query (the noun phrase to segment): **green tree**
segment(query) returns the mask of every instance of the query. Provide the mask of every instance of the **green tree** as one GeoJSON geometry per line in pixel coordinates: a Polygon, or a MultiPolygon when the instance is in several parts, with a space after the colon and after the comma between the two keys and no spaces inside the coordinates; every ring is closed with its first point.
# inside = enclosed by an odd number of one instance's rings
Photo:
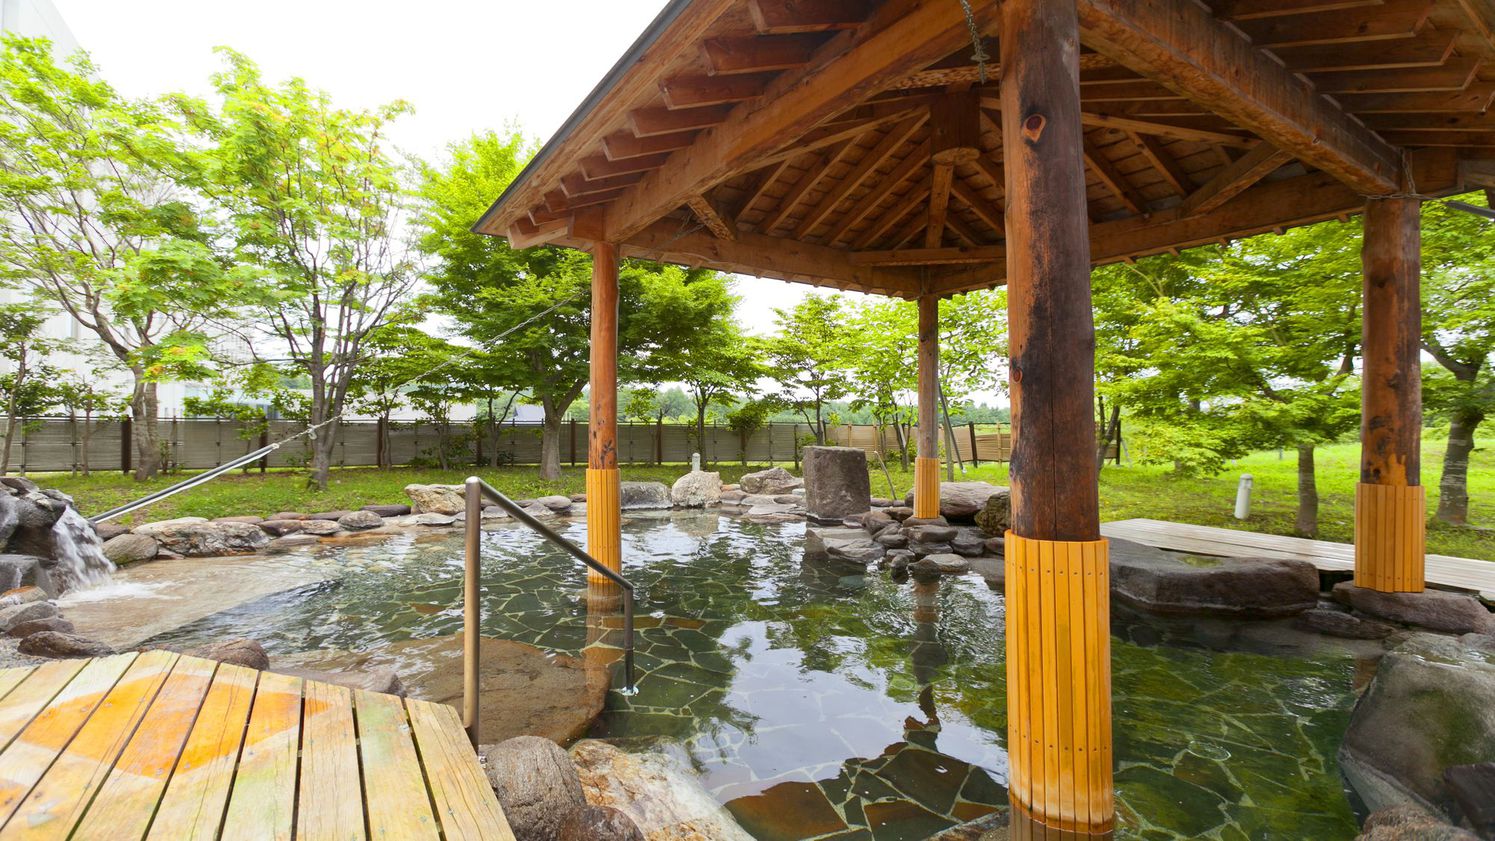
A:
{"type": "MultiPolygon", "coordinates": [[[[550,247],[513,249],[503,240],[472,233],[471,226],[520,171],[533,152],[533,145],[517,132],[488,132],[452,146],[444,167],[425,167],[422,172],[421,248],[435,261],[428,278],[433,289],[429,303],[452,317],[460,331],[485,351],[495,381],[520,392],[543,409],[540,475],[547,480],[560,477],[561,424],[589,381],[591,257],[575,250],[550,247]]],[[[694,327],[687,314],[669,310],[672,295],[661,293],[660,287],[684,287],[716,277],[714,272],[696,272],[639,261],[625,261],[619,275],[619,362],[624,377],[652,369],[654,355],[665,354],[694,327]],[[640,313],[647,313],[654,330],[641,327],[640,313]]]]}
{"type": "Polygon", "coordinates": [[[630,326],[641,336],[653,337],[654,351],[629,370],[654,382],[678,382],[684,385],[695,410],[697,446],[703,450],[708,407],[714,403],[723,404],[750,395],[758,379],[766,374],[758,341],[743,334],[734,317],[738,298],[732,294],[728,280],[720,274],[693,275],[667,267],[643,292],[643,307],[630,326]]]}
{"type": "MultiPolygon", "coordinates": [[[[1490,221],[1449,208],[1438,201],[1423,204],[1423,348],[1443,371],[1427,370],[1425,401],[1431,410],[1449,419],[1449,435],[1442,468],[1437,519],[1460,526],[1468,522],[1468,468],[1477,429],[1495,410],[1495,228],[1490,221]]],[[[1491,190],[1461,198],[1475,205],[1494,206],[1491,190]]]]}
{"type": "Polygon", "coordinates": [[[902,467],[906,472],[909,462],[907,428],[913,417],[908,396],[917,390],[917,310],[913,302],[890,299],[871,301],[855,308],[848,320],[844,351],[851,383],[851,409],[868,411],[879,429],[879,435],[885,436],[887,426],[892,424],[902,467]]]}
{"type": "Polygon", "coordinates": [[[829,403],[847,396],[847,373],[849,368],[846,351],[845,300],[839,295],[808,295],[790,310],[775,309],[776,335],[765,343],[771,377],[778,385],[777,398],[781,405],[790,407],[812,426],[816,442],[823,445],[826,439],[826,410],[829,403]]]}
{"type": "Polygon", "coordinates": [[[389,124],[409,110],[401,101],[370,110],[339,109],[328,96],[296,78],[276,86],[265,82],[254,63],[236,52],[221,50],[227,66],[213,77],[219,107],[182,99],[179,104],[207,141],[201,157],[202,184],[229,228],[236,259],[259,275],[245,313],[259,359],[280,359],[309,380],[305,419],[312,429],[310,485],[325,489],[336,443],[339,419],[346,410],[356,370],[367,358],[365,343],[370,333],[391,320],[398,305],[408,302],[419,276],[404,239],[409,207],[403,168],[385,141],[389,124]]]}
{"type": "Polygon", "coordinates": [[[128,396],[119,392],[97,376],[105,366],[101,364],[85,375],[76,371],[65,373],[58,383],[60,404],[68,413],[69,417],[74,423],[78,423],[81,415],[81,428],[79,432],[80,457],[78,467],[84,476],[91,476],[91,444],[95,430],[95,417],[101,421],[118,420],[119,416],[129,412],[130,402],[128,396]]]}
{"type": "Polygon", "coordinates": [[[164,378],[207,376],[208,343],[203,331],[208,319],[224,315],[240,297],[241,279],[216,259],[190,189],[191,168],[181,128],[159,104],[125,99],[100,78],[98,69],[81,53],[59,66],[48,42],[5,36],[0,58],[0,281],[29,288],[36,296],[54,304],[95,335],[133,378],[131,407],[136,479],[152,478],[161,469],[156,382],[164,378]]]}
{"type": "Polygon", "coordinates": [[[44,360],[47,354],[60,348],[61,343],[42,337],[41,331],[50,313],[33,302],[0,305],[0,357],[8,363],[9,371],[0,376],[0,398],[4,405],[6,417],[0,461],[0,475],[6,475],[10,468],[12,443],[26,418],[41,414],[59,403],[63,394],[58,386],[60,373],[44,360]]]}

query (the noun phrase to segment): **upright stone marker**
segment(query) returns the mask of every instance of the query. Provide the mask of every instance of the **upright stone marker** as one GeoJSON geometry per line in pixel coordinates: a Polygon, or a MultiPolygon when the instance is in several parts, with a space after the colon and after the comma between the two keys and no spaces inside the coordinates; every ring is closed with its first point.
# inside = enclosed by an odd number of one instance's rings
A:
{"type": "Polygon", "coordinates": [[[848,516],[868,512],[871,507],[870,479],[865,451],[859,448],[810,446],[804,449],[803,458],[806,507],[810,518],[825,521],[838,521],[848,516]]]}

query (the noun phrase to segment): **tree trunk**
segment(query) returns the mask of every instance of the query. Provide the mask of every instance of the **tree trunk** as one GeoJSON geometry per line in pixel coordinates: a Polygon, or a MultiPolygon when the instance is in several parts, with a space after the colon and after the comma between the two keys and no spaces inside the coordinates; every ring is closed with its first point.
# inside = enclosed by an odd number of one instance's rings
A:
{"type": "Polygon", "coordinates": [[[894,423],[894,427],[899,451],[901,467],[902,471],[906,473],[910,468],[908,454],[908,449],[904,426],[901,421],[895,418],[894,423]]]}
{"type": "Polygon", "coordinates": [[[1440,494],[1436,517],[1440,521],[1456,525],[1468,525],[1468,500],[1467,478],[1470,455],[1474,447],[1474,432],[1484,419],[1484,413],[1473,409],[1455,410],[1451,417],[1449,433],[1439,486],[1440,494]]]}
{"type": "Polygon", "coordinates": [[[1106,459],[1106,455],[1113,443],[1117,442],[1119,436],[1120,414],[1120,406],[1113,404],[1109,410],[1109,419],[1105,414],[1104,403],[1101,402],[1102,410],[1101,418],[1103,422],[1102,432],[1097,451],[1097,473],[1102,470],[1106,459]]]}
{"type": "Polygon", "coordinates": [[[697,417],[696,421],[697,439],[697,446],[701,456],[702,468],[705,469],[708,465],[705,442],[705,421],[707,404],[698,399],[696,402],[697,406],[697,417]]]}
{"type": "Polygon", "coordinates": [[[546,481],[556,481],[561,479],[561,430],[563,418],[563,410],[555,407],[551,400],[543,403],[544,413],[542,428],[540,478],[546,481]]]}
{"type": "Polygon", "coordinates": [[[308,478],[308,487],[315,490],[325,491],[328,484],[339,422],[335,421],[318,429],[312,444],[311,472],[308,478]]]}
{"type": "Polygon", "coordinates": [[[1315,446],[1311,444],[1298,445],[1298,505],[1296,515],[1295,531],[1299,536],[1312,538],[1317,536],[1318,522],[1319,497],[1316,485],[1315,458],[1315,446]]]}
{"type": "Polygon", "coordinates": [[[131,404],[132,434],[135,451],[134,477],[136,481],[145,481],[156,477],[161,472],[162,460],[158,424],[158,406],[157,387],[155,383],[145,381],[143,368],[133,369],[135,381],[131,404]]]}
{"type": "Polygon", "coordinates": [[[93,433],[92,426],[92,413],[90,409],[85,411],[83,431],[81,437],[81,464],[82,476],[87,477],[91,475],[90,460],[90,444],[93,433]]]}

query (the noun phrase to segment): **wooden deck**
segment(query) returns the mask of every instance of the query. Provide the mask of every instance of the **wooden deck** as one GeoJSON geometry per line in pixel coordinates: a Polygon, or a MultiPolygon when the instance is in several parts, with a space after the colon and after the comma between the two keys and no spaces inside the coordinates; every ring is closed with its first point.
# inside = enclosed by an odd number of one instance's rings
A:
{"type": "MultiPolygon", "coordinates": [[[[1292,559],[1309,561],[1323,571],[1351,571],[1354,567],[1354,546],[1346,544],[1147,519],[1131,519],[1101,524],[1102,534],[1109,538],[1123,539],[1163,549],[1216,556],[1292,559]]],[[[1429,554],[1426,558],[1426,578],[1429,583],[1477,592],[1487,599],[1495,599],[1495,562],[1429,554]]]]}
{"type": "Polygon", "coordinates": [[[61,661],[0,671],[0,839],[340,839],[460,839],[513,841],[513,836],[453,708],[238,667],[161,651],[61,661]]]}

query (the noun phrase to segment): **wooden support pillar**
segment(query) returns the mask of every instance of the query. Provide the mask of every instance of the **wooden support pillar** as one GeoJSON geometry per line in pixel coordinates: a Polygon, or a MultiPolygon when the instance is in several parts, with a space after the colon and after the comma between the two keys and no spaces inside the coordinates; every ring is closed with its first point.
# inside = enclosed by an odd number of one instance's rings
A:
{"type": "Polygon", "coordinates": [[[934,518],[940,515],[940,461],[938,455],[939,422],[937,409],[939,400],[938,367],[938,296],[924,293],[918,300],[918,389],[917,393],[918,431],[915,476],[914,516],[920,518],[934,518]]]}
{"type": "Polygon", "coordinates": [[[1108,545],[1100,536],[1093,407],[1094,330],[1091,311],[1088,223],[1079,94],[1077,13],[1074,0],[1006,0],[1002,6],[1001,56],[1003,132],[1007,203],[1007,243],[1013,446],[1011,459],[1012,527],[1006,538],[1006,658],[1009,722],[1010,789],[1015,818],[1068,837],[1105,837],[1114,825],[1111,722],[1108,545]]]}
{"type": "Polygon", "coordinates": [[[1355,585],[1385,592],[1421,592],[1424,588],[1426,494],[1420,480],[1421,385],[1420,368],[1421,315],[1420,310],[1420,201],[1413,198],[1369,199],[1364,216],[1363,268],[1364,284],[1361,476],[1356,495],[1355,548],[1355,585]]]}
{"type": "MultiPolygon", "coordinates": [[[[614,570],[621,570],[621,517],[617,441],[617,358],[619,253],[614,243],[596,242],[593,249],[589,440],[589,458],[586,476],[588,552],[603,565],[614,570]]],[[[604,584],[606,579],[594,572],[589,572],[589,583],[604,584]]]]}

